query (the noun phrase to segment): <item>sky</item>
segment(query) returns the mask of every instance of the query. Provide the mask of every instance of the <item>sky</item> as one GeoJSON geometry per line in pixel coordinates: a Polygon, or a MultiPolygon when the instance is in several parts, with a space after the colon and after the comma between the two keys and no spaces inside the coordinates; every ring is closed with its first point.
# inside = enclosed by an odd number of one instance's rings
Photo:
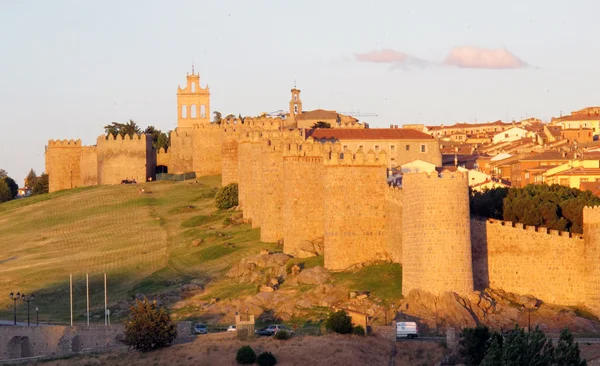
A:
{"type": "Polygon", "coordinates": [[[237,0],[170,1],[134,0],[120,1],[40,0],[36,1],[0,0],[0,167],[21,184],[31,167],[39,174],[44,171],[44,151],[49,139],[81,139],[84,145],[91,145],[109,122],[133,120],[143,127],[151,125],[166,131],[176,128],[176,92],[194,63],[202,84],[210,86],[212,111],[255,116],[262,112],[287,110],[294,81],[302,93],[303,109],[332,109],[342,112],[374,113],[378,116],[361,118],[373,128],[416,123],[431,125],[521,119],[534,116],[546,121],[555,116],[600,103],[599,68],[600,1],[513,0],[497,1],[466,0],[412,1],[305,0],[299,1],[237,0]]]}

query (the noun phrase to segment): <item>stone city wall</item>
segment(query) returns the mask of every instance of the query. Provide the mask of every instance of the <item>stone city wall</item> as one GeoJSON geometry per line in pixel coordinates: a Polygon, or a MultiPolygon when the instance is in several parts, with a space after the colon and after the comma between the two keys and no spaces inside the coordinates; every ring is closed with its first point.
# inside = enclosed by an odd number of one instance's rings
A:
{"type": "Polygon", "coordinates": [[[81,186],[81,181],[80,170],[82,145],[80,139],[76,140],[49,140],[46,151],[45,158],[46,172],[49,176],[49,191],[52,192],[60,190],[69,189],[81,186]]]}
{"type": "Polygon", "coordinates": [[[221,139],[222,131],[220,126],[216,124],[201,124],[192,130],[193,141],[192,144],[192,170],[198,176],[205,176],[221,174],[221,139]]]}
{"type": "Polygon", "coordinates": [[[471,223],[471,236],[473,251],[473,269],[476,288],[489,287],[519,294],[530,294],[547,302],[564,305],[577,305],[583,303],[584,293],[585,260],[584,241],[581,235],[538,227],[491,219],[485,221],[473,219],[471,223]]]}
{"type": "Polygon", "coordinates": [[[332,145],[310,144],[300,145],[293,142],[284,146],[283,170],[284,181],[283,190],[282,220],[283,220],[284,253],[302,258],[313,256],[317,253],[322,254],[324,227],[324,209],[323,202],[324,198],[323,181],[323,160],[324,154],[328,155],[332,145]]]}
{"type": "Polygon", "coordinates": [[[386,250],[394,263],[402,263],[402,230],[403,204],[403,193],[402,189],[395,187],[388,187],[386,191],[385,201],[386,207],[387,229],[387,235],[386,250]]]}
{"type": "MultiPolygon", "coordinates": [[[[594,207],[585,207],[583,210],[583,226],[585,265],[583,274],[585,276],[583,280],[585,285],[584,296],[586,306],[596,315],[600,315],[600,224],[600,206],[594,207]]],[[[581,281],[581,278],[576,279],[581,281]]]]}
{"type": "Polygon", "coordinates": [[[387,188],[386,175],[387,155],[383,151],[376,155],[372,150],[366,154],[360,150],[354,154],[347,152],[341,154],[334,152],[329,159],[324,159],[324,175],[323,179],[324,203],[324,263],[326,268],[332,270],[342,270],[357,264],[389,259],[386,249],[387,245],[387,226],[385,196],[387,188]]]}
{"type": "Polygon", "coordinates": [[[261,233],[260,240],[263,242],[276,242],[283,238],[283,221],[282,217],[283,195],[283,143],[279,138],[267,140],[262,146],[261,159],[262,161],[260,174],[263,179],[261,190],[262,203],[261,207],[262,217],[261,233]]]}
{"type": "Polygon", "coordinates": [[[402,291],[405,296],[413,289],[419,289],[439,294],[449,290],[462,294],[470,294],[473,290],[473,280],[470,229],[470,218],[467,174],[457,173],[443,175],[420,173],[404,174],[403,181],[404,192],[402,230],[403,280],[402,291]]]}
{"type": "Polygon", "coordinates": [[[118,184],[125,179],[134,179],[138,182],[144,182],[153,175],[156,162],[155,152],[152,146],[152,135],[141,134],[130,137],[126,134],[123,138],[119,135],[115,138],[112,134],[107,138],[103,135],[99,136],[97,140],[96,150],[98,158],[98,184],[118,184]]]}
{"type": "Polygon", "coordinates": [[[170,137],[170,145],[169,152],[170,158],[168,168],[168,172],[174,174],[182,174],[194,171],[193,170],[193,137],[190,129],[177,129],[172,131],[170,137]]]}
{"type": "Polygon", "coordinates": [[[95,146],[83,146],[81,151],[80,162],[80,168],[81,186],[92,186],[98,184],[98,158],[95,146]]]}
{"type": "Polygon", "coordinates": [[[221,147],[221,162],[222,166],[221,171],[222,187],[232,183],[239,183],[238,172],[238,142],[240,135],[240,127],[239,129],[234,126],[223,128],[221,147]]]}

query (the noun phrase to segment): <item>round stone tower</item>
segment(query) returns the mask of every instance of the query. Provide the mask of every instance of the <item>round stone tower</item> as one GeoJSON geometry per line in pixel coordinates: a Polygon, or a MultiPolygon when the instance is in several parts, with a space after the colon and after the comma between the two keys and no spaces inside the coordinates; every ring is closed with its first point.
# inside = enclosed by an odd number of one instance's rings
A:
{"type": "Polygon", "coordinates": [[[452,173],[447,172],[442,175],[421,173],[404,174],[402,183],[403,191],[402,249],[403,277],[402,291],[405,296],[414,288],[437,294],[449,291],[466,294],[473,292],[473,278],[470,233],[470,218],[467,174],[458,172],[452,173]]]}

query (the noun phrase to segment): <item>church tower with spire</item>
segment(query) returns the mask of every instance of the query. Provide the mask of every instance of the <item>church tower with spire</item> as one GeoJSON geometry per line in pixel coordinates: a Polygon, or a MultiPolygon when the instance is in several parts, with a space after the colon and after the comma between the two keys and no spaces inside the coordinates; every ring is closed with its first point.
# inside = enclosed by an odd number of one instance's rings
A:
{"type": "Polygon", "coordinates": [[[295,126],[296,123],[296,116],[300,114],[302,114],[302,102],[300,98],[300,90],[296,88],[295,84],[294,87],[291,91],[291,99],[289,103],[290,109],[289,113],[289,117],[292,121],[295,126]]]}

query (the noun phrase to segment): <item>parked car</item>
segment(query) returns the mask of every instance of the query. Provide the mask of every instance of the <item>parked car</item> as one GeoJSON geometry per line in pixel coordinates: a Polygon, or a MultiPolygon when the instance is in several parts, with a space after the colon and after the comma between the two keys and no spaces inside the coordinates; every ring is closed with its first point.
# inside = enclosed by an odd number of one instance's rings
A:
{"type": "Polygon", "coordinates": [[[255,330],[255,334],[261,336],[270,336],[274,334],[269,330],[268,331],[268,327],[266,327],[261,329],[255,330]]]}
{"type": "Polygon", "coordinates": [[[410,339],[418,337],[418,328],[416,323],[414,322],[397,322],[396,325],[396,339],[402,338],[406,337],[406,338],[410,339]]]}
{"type": "Polygon", "coordinates": [[[284,325],[271,325],[266,328],[272,335],[276,334],[280,331],[285,331],[289,333],[289,334],[293,334],[294,332],[293,330],[288,327],[284,325]]]}
{"type": "Polygon", "coordinates": [[[231,325],[227,328],[227,332],[233,332],[237,331],[236,326],[237,325],[231,325]]]}
{"type": "Polygon", "coordinates": [[[196,324],[194,328],[194,332],[197,334],[206,334],[208,333],[207,326],[203,324],[196,324]]]}

